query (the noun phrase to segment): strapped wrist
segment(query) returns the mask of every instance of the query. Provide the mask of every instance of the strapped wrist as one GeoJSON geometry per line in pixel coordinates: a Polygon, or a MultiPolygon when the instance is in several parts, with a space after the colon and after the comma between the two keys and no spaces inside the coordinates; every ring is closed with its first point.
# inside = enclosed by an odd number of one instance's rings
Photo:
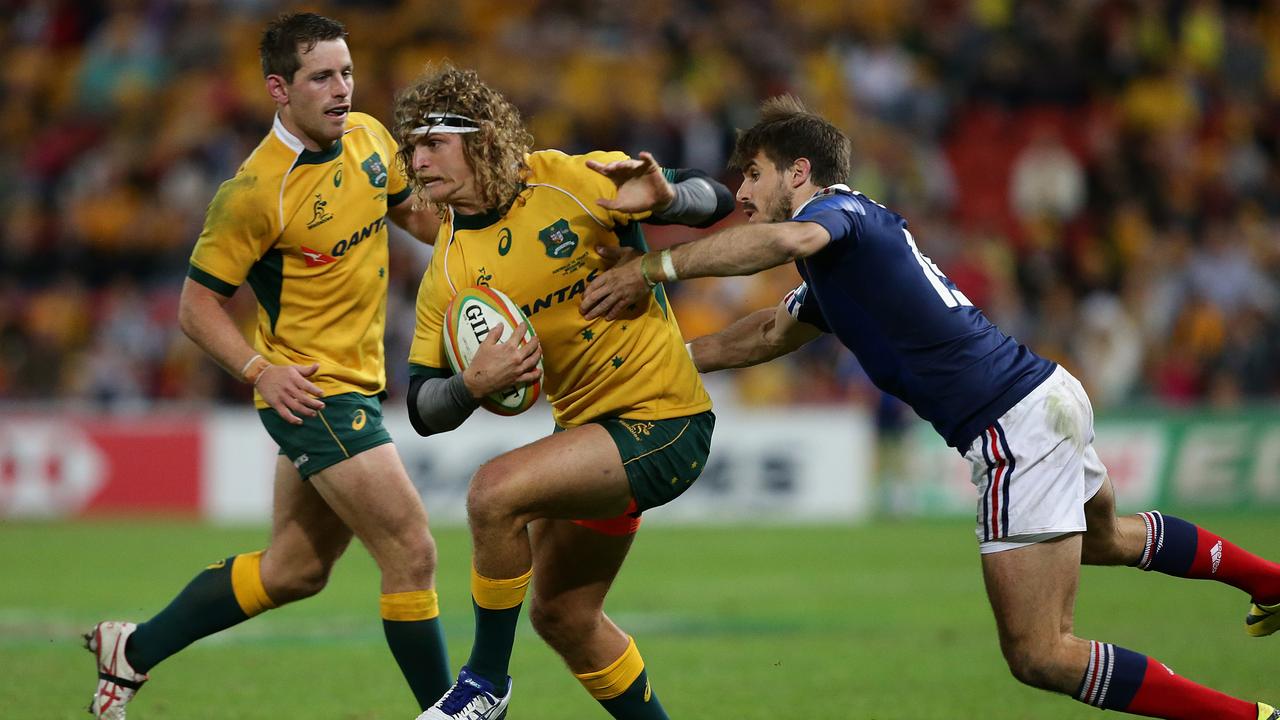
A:
{"type": "Polygon", "coordinates": [[[654,253],[645,253],[640,260],[640,268],[642,277],[646,285],[649,289],[653,289],[656,285],[658,281],[653,279],[648,266],[654,253]]]}
{"type": "Polygon", "coordinates": [[[663,282],[674,282],[679,280],[674,264],[671,248],[668,248],[661,251],[660,256],[661,266],[664,277],[663,282]]]}
{"type": "Polygon", "coordinates": [[[242,368],[241,375],[244,381],[255,386],[267,368],[271,367],[271,363],[260,354],[255,354],[242,368]]]}

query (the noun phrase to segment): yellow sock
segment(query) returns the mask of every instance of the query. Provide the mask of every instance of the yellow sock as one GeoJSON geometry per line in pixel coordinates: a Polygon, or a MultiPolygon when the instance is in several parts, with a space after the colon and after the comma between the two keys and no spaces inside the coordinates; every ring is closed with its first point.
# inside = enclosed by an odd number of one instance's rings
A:
{"type": "Polygon", "coordinates": [[[505,610],[521,605],[525,596],[532,577],[532,570],[516,578],[508,579],[493,579],[482,576],[472,567],[471,586],[473,599],[479,607],[490,610],[505,610]]]}
{"type": "Polygon", "coordinates": [[[380,596],[381,619],[396,621],[411,621],[426,620],[439,617],[438,596],[436,590],[420,590],[395,593],[385,593],[380,596]]]}
{"type": "Polygon", "coordinates": [[[261,578],[261,559],[263,551],[239,554],[234,558],[231,569],[231,577],[232,587],[235,598],[241,609],[249,618],[277,606],[267,594],[261,578]]]}
{"type": "Polygon", "coordinates": [[[629,636],[627,647],[619,658],[602,670],[581,674],[574,674],[592,696],[598,700],[607,700],[620,696],[631,686],[644,670],[644,661],[639,653],[634,639],[629,636]]]}

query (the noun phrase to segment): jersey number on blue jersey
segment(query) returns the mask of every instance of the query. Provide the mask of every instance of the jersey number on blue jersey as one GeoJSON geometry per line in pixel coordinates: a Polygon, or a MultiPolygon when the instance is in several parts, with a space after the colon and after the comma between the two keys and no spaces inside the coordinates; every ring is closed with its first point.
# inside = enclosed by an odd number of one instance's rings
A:
{"type": "Polygon", "coordinates": [[[972,306],[973,304],[945,275],[936,264],[921,252],[916,244],[912,235],[907,229],[903,228],[905,238],[924,274],[934,289],[949,309],[962,306],[972,306]]]}

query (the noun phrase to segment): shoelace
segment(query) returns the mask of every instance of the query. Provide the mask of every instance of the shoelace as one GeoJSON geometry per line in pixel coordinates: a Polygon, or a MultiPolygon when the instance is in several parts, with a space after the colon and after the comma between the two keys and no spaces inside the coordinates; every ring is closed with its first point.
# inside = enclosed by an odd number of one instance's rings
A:
{"type": "Polygon", "coordinates": [[[452,715],[463,709],[483,691],[464,683],[459,683],[450,689],[442,699],[440,709],[447,714],[452,715]]]}

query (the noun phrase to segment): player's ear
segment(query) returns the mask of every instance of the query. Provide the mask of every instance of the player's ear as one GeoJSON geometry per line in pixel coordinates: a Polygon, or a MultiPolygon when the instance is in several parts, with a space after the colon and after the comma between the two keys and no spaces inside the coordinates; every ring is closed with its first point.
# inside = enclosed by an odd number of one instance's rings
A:
{"type": "Polygon", "coordinates": [[[811,171],[811,166],[810,162],[807,158],[799,157],[792,163],[789,174],[789,179],[792,187],[797,188],[801,186],[810,179],[811,171]]]}
{"type": "Polygon", "coordinates": [[[288,103],[288,84],[282,76],[277,74],[271,74],[266,77],[265,82],[266,89],[270,97],[278,104],[284,105],[288,103]]]}

